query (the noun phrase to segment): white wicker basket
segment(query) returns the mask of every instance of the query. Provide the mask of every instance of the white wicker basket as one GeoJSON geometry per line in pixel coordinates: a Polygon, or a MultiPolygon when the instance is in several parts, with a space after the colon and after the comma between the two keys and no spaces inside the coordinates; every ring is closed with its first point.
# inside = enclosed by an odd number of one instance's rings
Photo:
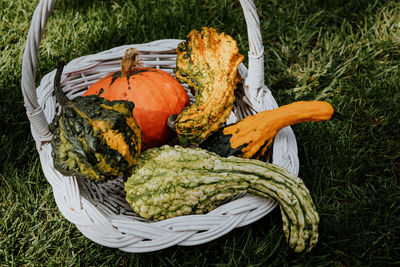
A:
{"type": "MultiPolygon", "coordinates": [[[[47,19],[56,0],[41,0],[34,13],[23,56],[21,85],[28,117],[30,121],[32,134],[35,139],[44,174],[52,187],[56,203],[61,213],[87,237],[93,241],[108,247],[114,247],[129,252],[144,252],[158,250],[175,245],[187,246],[201,244],[215,239],[238,227],[250,224],[264,216],[276,207],[276,202],[248,195],[230,201],[207,214],[183,216],[158,222],[147,222],[131,212],[121,193],[123,189],[121,181],[116,180],[102,185],[84,183],[75,177],[65,177],[53,168],[50,143],[51,135],[47,126],[59,109],[52,92],[55,70],[44,76],[38,89],[35,85],[37,57],[40,42],[47,19]]],[[[161,69],[172,74],[176,59],[175,50],[180,40],[169,39],[155,41],[150,43],[121,46],[96,54],[78,58],[65,65],[62,81],[63,88],[71,99],[83,93],[86,88],[109,72],[117,71],[120,67],[120,61],[126,48],[134,47],[141,51],[143,65],[161,69]]],[[[240,93],[228,122],[234,122],[250,114],[278,107],[269,89],[264,85],[263,48],[257,12],[253,0],[240,0],[247,25],[249,44],[249,63],[248,70],[242,63],[238,71],[245,81],[240,93]]],[[[272,162],[298,175],[299,168],[296,139],[290,127],[286,127],[280,131],[274,140],[272,162]]]]}

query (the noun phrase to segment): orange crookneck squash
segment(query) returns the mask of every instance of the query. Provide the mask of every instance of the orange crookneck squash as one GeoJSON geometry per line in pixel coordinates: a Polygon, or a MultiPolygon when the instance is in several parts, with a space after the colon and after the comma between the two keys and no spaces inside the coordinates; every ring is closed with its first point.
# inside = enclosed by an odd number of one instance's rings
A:
{"type": "Polygon", "coordinates": [[[308,121],[327,121],[334,117],[341,119],[343,115],[335,111],[330,103],[323,101],[297,101],[272,110],[267,110],[247,117],[235,123],[221,128],[205,139],[200,145],[200,147],[225,157],[232,156],[237,156],[245,158],[263,158],[265,154],[270,147],[278,131],[287,126],[308,121]]]}
{"type": "Polygon", "coordinates": [[[148,67],[138,67],[138,58],[139,52],[134,48],[129,48],[126,51],[121,63],[121,71],[112,73],[101,79],[92,85],[84,94],[84,96],[95,94],[108,100],[126,100],[134,102],[135,106],[133,110],[133,115],[143,134],[143,150],[152,147],[163,145],[170,139],[173,133],[167,125],[168,117],[173,114],[179,114],[189,103],[188,95],[180,83],[171,75],[161,70],[148,67]]]}

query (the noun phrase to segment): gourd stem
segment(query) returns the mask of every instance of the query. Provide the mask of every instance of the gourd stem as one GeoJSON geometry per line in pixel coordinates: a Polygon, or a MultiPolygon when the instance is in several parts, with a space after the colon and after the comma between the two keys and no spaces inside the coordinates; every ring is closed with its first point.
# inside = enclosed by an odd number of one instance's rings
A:
{"type": "Polygon", "coordinates": [[[176,133],[175,125],[175,121],[178,115],[177,114],[173,114],[169,116],[167,120],[167,125],[172,131],[176,133]]]}
{"type": "Polygon", "coordinates": [[[62,89],[60,84],[61,82],[61,78],[63,70],[65,64],[64,60],[60,60],[58,63],[58,65],[54,80],[54,93],[56,97],[57,102],[61,105],[62,108],[64,108],[72,104],[72,102],[66,95],[62,89]]]}
{"type": "Polygon", "coordinates": [[[125,52],[121,62],[121,76],[125,77],[130,76],[136,72],[136,68],[140,65],[139,57],[138,59],[140,53],[134,48],[128,48],[125,52]]]}

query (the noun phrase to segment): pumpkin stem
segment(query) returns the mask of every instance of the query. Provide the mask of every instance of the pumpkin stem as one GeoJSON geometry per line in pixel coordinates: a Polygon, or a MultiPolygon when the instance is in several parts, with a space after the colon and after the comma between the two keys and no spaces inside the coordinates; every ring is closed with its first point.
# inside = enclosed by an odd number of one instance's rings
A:
{"type": "Polygon", "coordinates": [[[57,102],[64,108],[69,105],[72,105],[72,101],[68,98],[62,89],[60,84],[61,82],[61,78],[65,62],[62,58],[58,63],[58,65],[54,80],[54,93],[56,97],[57,102]]]}
{"type": "Polygon", "coordinates": [[[140,65],[140,61],[138,57],[139,57],[140,53],[134,48],[128,48],[125,52],[121,62],[121,76],[125,77],[133,74],[136,72],[136,68],[140,65]]]}

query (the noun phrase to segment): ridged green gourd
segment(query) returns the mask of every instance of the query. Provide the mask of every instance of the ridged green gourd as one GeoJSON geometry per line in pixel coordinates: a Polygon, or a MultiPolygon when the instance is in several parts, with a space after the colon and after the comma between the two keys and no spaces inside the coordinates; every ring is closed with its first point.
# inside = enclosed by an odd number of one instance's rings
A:
{"type": "Polygon", "coordinates": [[[122,175],[129,170],[135,164],[141,149],[141,130],[137,125],[132,115],[132,111],[134,107],[133,102],[127,101],[109,101],[96,95],[81,97],[76,97],[73,101],[69,100],[63,91],[60,85],[60,81],[64,63],[60,62],[55,76],[54,87],[56,98],[60,104],[61,110],[60,114],[55,116],[48,129],[54,134],[51,141],[54,167],[62,174],[68,176],[73,175],[96,181],[104,181],[122,175]]]}
{"type": "Polygon", "coordinates": [[[139,157],[132,174],[125,183],[126,199],[136,213],[145,218],[152,220],[161,220],[178,216],[192,214],[204,214],[214,209],[223,201],[229,199],[240,193],[248,193],[267,198],[271,198],[279,202],[283,223],[283,229],[288,244],[294,251],[299,252],[305,250],[310,251],[317,242],[318,238],[318,230],[319,216],[309,192],[301,179],[278,166],[253,159],[245,159],[232,156],[225,158],[208,151],[198,148],[183,148],[179,146],[171,147],[166,145],[160,148],[154,148],[146,151],[139,157]]]}

